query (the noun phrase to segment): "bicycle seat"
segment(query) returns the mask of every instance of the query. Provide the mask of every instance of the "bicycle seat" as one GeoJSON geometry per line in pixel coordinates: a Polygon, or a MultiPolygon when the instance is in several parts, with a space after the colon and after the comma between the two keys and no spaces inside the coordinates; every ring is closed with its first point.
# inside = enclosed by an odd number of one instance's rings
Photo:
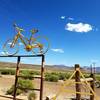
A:
{"type": "Polygon", "coordinates": [[[37,29],[33,29],[29,31],[33,34],[38,32],[38,30],[37,29]]]}

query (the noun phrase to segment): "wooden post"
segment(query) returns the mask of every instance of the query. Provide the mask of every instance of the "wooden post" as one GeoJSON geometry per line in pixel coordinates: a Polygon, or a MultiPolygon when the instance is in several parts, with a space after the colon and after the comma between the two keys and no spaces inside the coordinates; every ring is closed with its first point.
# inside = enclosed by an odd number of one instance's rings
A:
{"type": "Polygon", "coordinates": [[[43,100],[43,85],[44,77],[43,79],[44,75],[44,65],[45,59],[44,55],[42,55],[42,59],[41,72],[41,78],[40,91],[40,100],[43,100]]]}
{"type": "MultiPolygon", "coordinates": [[[[80,82],[80,74],[78,70],[80,70],[80,68],[79,64],[75,64],[75,71],[76,69],[75,78],[75,82],[80,82]]],[[[76,92],[81,92],[81,88],[80,84],[76,83],[76,92]]],[[[76,93],[76,100],[81,100],[81,94],[76,93]]]]}
{"type": "Polygon", "coordinates": [[[19,70],[20,58],[20,56],[18,56],[17,63],[16,72],[15,79],[14,92],[13,96],[13,100],[16,100],[16,97],[17,85],[18,80],[19,70]]]}
{"type": "MultiPolygon", "coordinates": [[[[90,85],[93,91],[94,91],[94,83],[95,79],[94,74],[91,74],[90,77],[94,79],[90,81],[90,85]]],[[[94,100],[94,95],[90,95],[90,100],[94,100]]],[[[91,90],[90,92],[92,94],[93,94],[91,90]]]]}

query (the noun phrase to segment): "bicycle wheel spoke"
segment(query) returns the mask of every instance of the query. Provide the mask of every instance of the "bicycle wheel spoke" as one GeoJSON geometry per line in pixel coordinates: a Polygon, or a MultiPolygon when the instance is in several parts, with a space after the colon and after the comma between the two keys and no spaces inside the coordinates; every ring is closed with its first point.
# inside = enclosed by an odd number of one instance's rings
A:
{"type": "Polygon", "coordinates": [[[49,42],[47,38],[42,36],[40,36],[35,39],[37,40],[32,42],[33,48],[33,50],[32,50],[34,54],[44,54],[48,51],[49,47],[49,42]]]}

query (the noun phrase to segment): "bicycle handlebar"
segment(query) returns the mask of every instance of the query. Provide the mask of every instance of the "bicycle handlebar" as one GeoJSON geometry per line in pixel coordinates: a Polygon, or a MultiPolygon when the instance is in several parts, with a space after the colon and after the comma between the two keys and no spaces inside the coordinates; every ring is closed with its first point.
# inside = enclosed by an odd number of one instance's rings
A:
{"type": "Polygon", "coordinates": [[[13,25],[16,30],[21,32],[25,30],[23,29],[19,27],[18,27],[16,23],[13,24],[13,25]]]}
{"type": "MultiPolygon", "coordinates": [[[[25,30],[23,29],[19,27],[18,27],[16,23],[13,24],[13,25],[16,30],[22,32],[25,30]]],[[[38,32],[38,29],[33,29],[29,31],[32,33],[33,34],[38,32]]]]}

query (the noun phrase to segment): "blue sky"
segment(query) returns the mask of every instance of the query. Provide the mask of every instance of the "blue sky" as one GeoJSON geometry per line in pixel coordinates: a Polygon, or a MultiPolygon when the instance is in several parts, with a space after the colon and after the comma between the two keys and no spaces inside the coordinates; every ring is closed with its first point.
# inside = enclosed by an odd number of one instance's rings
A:
{"type": "MultiPolygon", "coordinates": [[[[3,54],[3,51],[2,46],[4,43],[8,38],[12,38],[15,34],[12,24],[15,22],[20,26],[24,28],[27,31],[23,34],[27,37],[30,35],[29,30],[35,27],[39,29],[38,35],[43,35],[49,38],[50,44],[50,48],[47,54],[46,55],[46,64],[50,64],[52,65],[59,64],[70,65],[70,66],[75,64],[78,63],[83,66],[84,65],[89,65],[93,62],[96,62],[96,66],[100,66],[100,15],[100,1],[98,0],[0,0],[0,54],[3,54]]],[[[28,63],[37,63],[41,60],[39,59],[32,59],[28,59],[24,58],[21,62],[28,63]]],[[[4,59],[6,58],[0,58],[0,61],[15,61],[15,59],[10,60],[10,58],[4,59]]],[[[24,52],[22,49],[20,51],[24,52]]]]}

